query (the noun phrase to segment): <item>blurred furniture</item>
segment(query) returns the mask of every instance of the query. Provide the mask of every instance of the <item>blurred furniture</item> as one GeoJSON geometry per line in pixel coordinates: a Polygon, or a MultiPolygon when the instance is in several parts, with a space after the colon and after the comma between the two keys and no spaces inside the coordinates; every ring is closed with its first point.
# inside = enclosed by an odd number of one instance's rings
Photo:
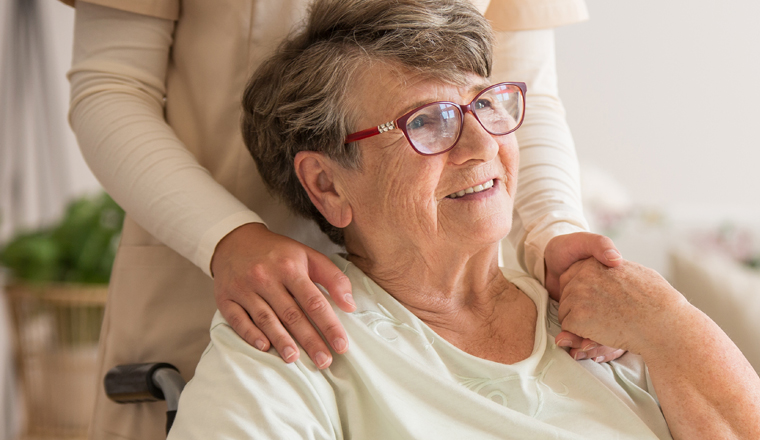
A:
{"type": "Polygon", "coordinates": [[[692,246],[682,246],[670,252],[670,282],[695,306],[712,318],[726,333],[742,351],[755,368],[760,374],[760,345],[757,341],[757,336],[760,332],[760,322],[757,318],[760,313],[760,270],[750,268],[724,253],[707,250],[692,246]]]}
{"type": "Polygon", "coordinates": [[[54,284],[47,285],[17,284],[6,287],[6,293],[13,323],[15,356],[24,408],[24,419],[20,439],[74,439],[85,438],[90,417],[93,410],[96,381],[96,363],[97,345],[108,288],[100,285],[76,285],[54,284]]]}

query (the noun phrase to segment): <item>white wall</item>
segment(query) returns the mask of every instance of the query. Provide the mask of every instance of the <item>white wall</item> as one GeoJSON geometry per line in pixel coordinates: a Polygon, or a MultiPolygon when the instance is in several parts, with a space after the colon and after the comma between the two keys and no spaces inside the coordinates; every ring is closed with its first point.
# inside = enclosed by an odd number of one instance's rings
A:
{"type": "MultiPolygon", "coordinates": [[[[0,242],[4,242],[16,231],[30,229],[55,221],[61,215],[66,204],[74,197],[99,191],[100,187],[82,159],[67,120],[69,85],[65,75],[71,64],[74,20],[74,10],[55,0],[36,0],[38,19],[33,22],[41,31],[41,40],[24,38],[21,31],[10,25],[17,19],[13,12],[15,3],[29,2],[29,0],[13,0],[0,3],[0,48],[6,64],[0,72],[0,81],[3,85],[1,106],[4,119],[0,123],[0,149],[2,156],[0,183],[0,242]],[[27,54],[24,62],[12,58],[13,51],[27,54]]],[[[30,35],[37,35],[37,31],[30,31],[30,35]]]]}
{"type": "Polygon", "coordinates": [[[71,66],[71,61],[73,41],[74,19],[74,9],[56,0],[41,0],[41,4],[43,13],[50,30],[50,40],[57,81],[56,88],[60,91],[59,114],[65,128],[62,142],[66,147],[68,160],[67,165],[70,171],[70,187],[69,191],[72,197],[80,195],[84,193],[88,194],[101,190],[100,185],[91,173],[79,151],[75,137],[68,124],[67,117],[69,98],[69,84],[65,75],[71,66]]]}
{"type": "Polygon", "coordinates": [[[599,165],[620,181],[637,204],[661,208],[677,220],[714,222],[729,218],[757,222],[760,218],[757,171],[760,161],[760,2],[753,0],[720,1],[716,0],[643,0],[631,1],[587,0],[591,21],[557,29],[557,46],[560,89],[582,162],[599,165]]]}
{"type": "MultiPolygon", "coordinates": [[[[7,142],[11,139],[34,142],[40,139],[33,136],[28,136],[28,131],[37,132],[35,123],[40,121],[39,115],[28,115],[29,106],[7,100],[0,102],[9,120],[0,121],[5,131],[18,130],[19,137],[4,136],[8,132],[0,133],[2,157],[9,163],[0,163],[0,174],[0,185],[9,185],[9,188],[0,188],[0,194],[8,199],[0,199],[0,243],[12,236],[15,231],[36,227],[43,223],[52,221],[55,215],[59,215],[71,197],[100,190],[99,185],[87,168],[78,150],[74,136],[66,121],[69,91],[65,73],[70,66],[74,17],[74,10],[54,0],[39,0],[38,4],[46,37],[44,41],[49,57],[47,61],[53,72],[54,82],[48,85],[45,103],[53,108],[53,118],[48,129],[54,131],[55,144],[50,146],[60,152],[61,162],[52,165],[65,170],[65,188],[56,188],[55,193],[63,196],[51,199],[56,206],[41,208],[38,192],[46,189],[37,182],[42,171],[34,169],[37,159],[30,156],[39,149],[29,144],[7,142]],[[10,127],[17,124],[24,128],[10,127]]],[[[11,330],[8,309],[2,289],[5,283],[4,274],[0,273],[0,440],[16,438],[15,434],[19,426],[20,409],[16,393],[11,356],[11,330]]],[[[25,0],[2,0],[0,4],[0,55],[8,56],[10,47],[19,43],[19,35],[11,35],[12,3],[25,0]]],[[[0,70],[0,85],[11,82],[11,70],[20,66],[7,63],[0,70]]],[[[27,77],[29,81],[40,78],[41,72],[22,71],[19,75],[27,77]]],[[[5,100],[10,94],[1,94],[5,100]]]]}

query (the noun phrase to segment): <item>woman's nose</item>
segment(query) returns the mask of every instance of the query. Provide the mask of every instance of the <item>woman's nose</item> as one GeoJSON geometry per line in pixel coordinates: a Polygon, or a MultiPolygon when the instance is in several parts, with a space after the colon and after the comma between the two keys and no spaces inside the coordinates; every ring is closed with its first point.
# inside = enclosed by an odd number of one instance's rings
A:
{"type": "Polygon", "coordinates": [[[485,162],[492,160],[498,153],[499,145],[494,136],[487,132],[474,115],[468,112],[465,115],[460,138],[457,144],[449,153],[449,161],[458,164],[462,164],[468,161],[473,160],[485,162]]]}

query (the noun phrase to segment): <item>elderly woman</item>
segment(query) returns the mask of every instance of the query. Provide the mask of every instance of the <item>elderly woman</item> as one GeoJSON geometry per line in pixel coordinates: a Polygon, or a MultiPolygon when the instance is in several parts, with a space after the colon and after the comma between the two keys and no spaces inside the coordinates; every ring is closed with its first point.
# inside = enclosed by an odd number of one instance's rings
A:
{"type": "Polygon", "coordinates": [[[255,74],[244,96],[246,141],[268,186],[300,214],[312,218],[335,243],[345,245],[346,254],[332,257],[351,281],[357,308],[353,314],[338,313],[353,348],[324,369],[305,357],[286,365],[275,352],[260,352],[240,338],[218,312],[211,326],[211,342],[182,398],[170,439],[255,438],[489,439],[494,438],[760,438],[760,380],[726,335],[656,274],[629,262],[611,270],[590,259],[576,264],[562,277],[562,297],[558,308],[536,280],[498,267],[498,242],[509,232],[517,181],[518,150],[513,132],[521,125],[526,89],[521,82],[490,84],[491,34],[487,21],[465,0],[324,0],[315,3],[304,29],[289,39],[255,74]],[[575,361],[554,343],[560,322],[566,330],[632,352],[609,364],[575,361]]]}

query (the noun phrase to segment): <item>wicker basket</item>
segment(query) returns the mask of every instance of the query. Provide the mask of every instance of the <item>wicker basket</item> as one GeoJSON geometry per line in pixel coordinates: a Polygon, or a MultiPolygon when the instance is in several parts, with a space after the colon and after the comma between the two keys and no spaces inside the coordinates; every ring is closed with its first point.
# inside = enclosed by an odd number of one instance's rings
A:
{"type": "Polygon", "coordinates": [[[93,285],[38,285],[17,284],[5,287],[13,321],[15,354],[24,404],[24,427],[22,431],[22,439],[77,439],[86,437],[89,420],[94,407],[97,345],[107,294],[107,286],[93,285]]]}

